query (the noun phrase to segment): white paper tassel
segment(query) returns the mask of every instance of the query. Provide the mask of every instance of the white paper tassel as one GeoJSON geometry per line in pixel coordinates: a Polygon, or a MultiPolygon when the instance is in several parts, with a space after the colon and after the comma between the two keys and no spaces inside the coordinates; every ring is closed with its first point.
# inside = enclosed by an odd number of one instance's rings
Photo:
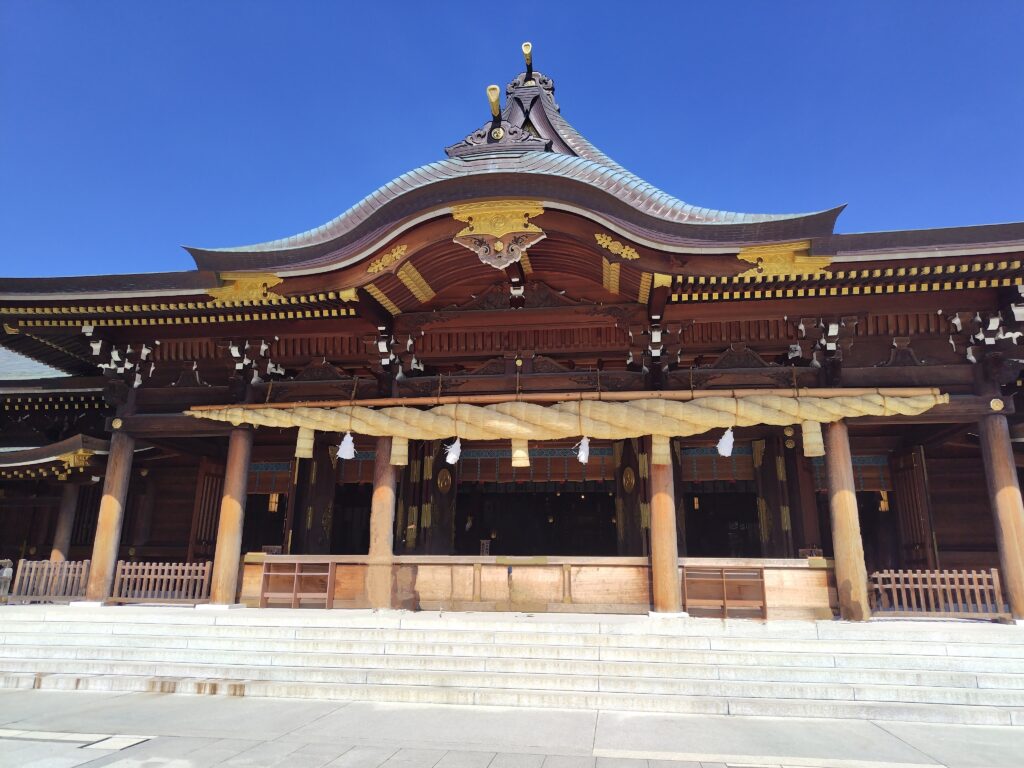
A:
{"type": "Polygon", "coordinates": [[[734,443],[734,435],[731,426],[724,434],[717,444],[717,450],[720,455],[724,457],[728,457],[732,455],[734,443]]]}
{"type": "Polygon", "coordinates": [[[454,442],[446,447],[446,463],[453,465],[457,463],[461,454],[461,440],[458,437],[454,442]]]}
{"type": "Polygon", "coordinates": [[[587,464],[589,457],[589,439],[587,436],[583,436],[577,445],[575,446],[578,450],[577,455],[578,461],[583,464],[587,464]]]}
{"type": "Polygon", "coordinates": [[[346,432],[340,444],[338,452],[338,457],[342,459],[355,459],[355,454],[354,441],[351,432],[346,432]]]}

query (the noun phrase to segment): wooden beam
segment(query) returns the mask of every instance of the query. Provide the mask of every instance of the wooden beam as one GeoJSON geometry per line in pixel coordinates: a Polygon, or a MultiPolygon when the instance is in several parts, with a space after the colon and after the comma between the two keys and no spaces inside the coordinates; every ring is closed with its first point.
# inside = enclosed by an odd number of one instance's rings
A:
{"type": "Polygon", "coordinates": [[[107,419],[107,429],[113,431],[115,421],[119,421],[120,425],[117,430],[141,439],[184,437],[212,437],[229,435],[232,429],[230,424],[205,421],[178,414],[138,414],[140,415],[125,416],[118,419],[107,419]]]}

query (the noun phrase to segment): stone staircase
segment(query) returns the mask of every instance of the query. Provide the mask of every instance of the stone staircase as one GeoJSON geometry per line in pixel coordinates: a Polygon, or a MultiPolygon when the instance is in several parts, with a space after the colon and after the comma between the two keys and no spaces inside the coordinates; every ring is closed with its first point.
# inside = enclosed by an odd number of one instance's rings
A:
{"type": "Polygon", "coordinates": [[[101,691],[143,691],[259,696],[786,717],[822,717],[1024,726],[1024,627],[952,621],[792,622],[610,616],[382,612],[305,610],[203,610],[163,607],[24,607],[0,607],[0,687],[101,691]]]}

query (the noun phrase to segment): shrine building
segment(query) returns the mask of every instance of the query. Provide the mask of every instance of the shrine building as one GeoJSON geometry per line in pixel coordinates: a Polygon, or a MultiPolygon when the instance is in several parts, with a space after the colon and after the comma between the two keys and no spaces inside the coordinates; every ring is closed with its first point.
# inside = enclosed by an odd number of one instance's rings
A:
{"type": "Polygon", "coordinates": [[[503,90],[492,84],[480,98],[480,125],[456,126],[444,156],[387,183],[323,226],[269,242],[226,248],[188,247],[196,269],[178,272],[49,278],[0,278],[0,347],[57,370],[44,377],[0,378],[0,558],[15,563],[11,601],[174,602],[303,607],[558,611],[865,619],[876,613],[1024,619],[1024,519],[1015,446],[1024,436],[1016,415],[1024,324],[1024,223],[848,234],[834,232],[843,207],[798,214],[742,214],[688,204],[640,179],[587,141],[563,116],[552,79],[533,69],[531,46],[523,45],[525,67],[503,90]]]}

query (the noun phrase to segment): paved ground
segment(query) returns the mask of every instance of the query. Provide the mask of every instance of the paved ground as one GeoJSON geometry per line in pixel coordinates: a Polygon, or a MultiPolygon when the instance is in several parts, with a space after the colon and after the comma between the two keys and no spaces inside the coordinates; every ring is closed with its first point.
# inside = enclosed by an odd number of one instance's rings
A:
{"type": "Polygon", "coordinates": [[[69,768],[82,765],[127,768],[202,768],[206,766],[286,766],[290,768],[689,768],[733,765],[814,768],[863,768],[937,766],[952,768],[1020,768],[1024,763],[1024,728],[938,725],[815,719],[808,720],[418,705],[354,703],[130,693],[126,694],[0,690],[0,768],[69,768]]]}

